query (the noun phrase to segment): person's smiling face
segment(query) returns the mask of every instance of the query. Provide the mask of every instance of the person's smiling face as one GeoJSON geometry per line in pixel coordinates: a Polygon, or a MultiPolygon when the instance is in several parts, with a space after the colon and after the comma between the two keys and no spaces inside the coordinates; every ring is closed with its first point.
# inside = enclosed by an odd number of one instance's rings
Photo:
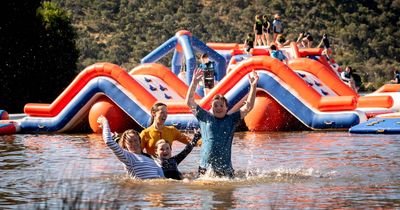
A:
{"type": "Polygon", "coordinates": [[[152,113],[154,116],[154,123],[159,126],[163,126],[166,120],[168,115],[167,112],[167,107],[165,106],[160,106],[158,107],[157,107],[156,111],[152,113]]]}
{"type": "Polygon", "coordinates": [[[224,101],[220,99],[214,99],[212,103],[212,111],[213,115],[217,118],[223,118],[227,114],[228,108],[224,101]]]}
{"type": "Polygon", "coordinates": [[[128,150],[129,151],[136,154],[140,154],[142,153],[141,148],[140,136],[137,134],[130,134],[127,136],[126,145],[126,146],[128,150]]]}
{"type": "Polygon", "coordinates": [[[157,145],[156,154],[159,158],[168,159],[171,157],[171,148],[169,144],[167,143],[161,143],[157,145]]]}

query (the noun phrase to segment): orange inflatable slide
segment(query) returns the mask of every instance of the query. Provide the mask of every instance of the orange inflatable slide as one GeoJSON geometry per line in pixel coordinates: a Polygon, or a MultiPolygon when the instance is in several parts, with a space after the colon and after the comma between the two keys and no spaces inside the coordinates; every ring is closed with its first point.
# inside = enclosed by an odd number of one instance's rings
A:
{"type": "Polygon", "coordinates": [[[337,74],[338,69],[332,59],[328,61],[321,56],[321,49],[298,49],[295,44],[282,49],[290,60],[287,65],[269,56],[269,48],[255,48],[248,54],[241,50],[243,46],[239,44],[210,43],[206,45],[186,31],[183,33],[177,33],[175,37],[157,48],[142,60],[141,64],[129,72],[116,65],[109,63],[97,63],[85,68],[51,104],[27,104],[24,110],[26,117],[11,122],[3,120],[0,124],[12,125],[17,133],[69,132],[89,128],[95,132],[98,132],[97,117],[102,114],[109,118],[111,129],[120,132],[128,128],[142,129],[149,126],[151,106],[158,101],[166,103],[168,107],[167,125],[173,125],[180,129],[190,129],[198,126],[198,122],[184,102],[190,79],[179,80],[176,72],[182,59],[186,59],[188,77],[190,77],[196,66],[193,62],[194,49],[211,54],[211,59],[218,59],[218,71],[220,80],[210,92],[203,97],[196,95],[199,105],[209,111],[212,99],[216,94],[224,94],[228,101],[229,109],[236,109],[242,105],[247,96],[249,85],[247,75],[253,71],[257,72],[260,78],[258,83],[255,107],[245,118],[245,125],[249,131],[263,131],[293,129],[332,130],[346,130],[378,114],[395,112],[399,103],[392,95],[377,93],[364,96],[360,96],[341,81],[337,74]],[[174,65],[171,69],[155,62],[170,51],[174,51],[174,65]]]}

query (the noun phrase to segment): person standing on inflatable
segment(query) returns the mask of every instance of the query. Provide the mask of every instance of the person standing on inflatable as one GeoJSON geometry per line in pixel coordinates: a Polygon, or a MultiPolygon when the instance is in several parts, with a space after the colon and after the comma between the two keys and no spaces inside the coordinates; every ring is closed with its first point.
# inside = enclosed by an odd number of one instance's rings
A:
{"type": "Polygon", "coordinates": [[[278,35],[283,33],[284,30],[283,25],[280,19],[280,15],[279,14],[275,14],[273,24],[272,23],[273,27],[273,41],[275,44],[278,35]]]}
{"type": "Polygon", "coordinates": [[[203,75],[204,95],[208,94],[209,90],[213,88],[214,86],[215,79],[216,75],[215,70],[215,63],[214,61],[210,61],[208,55],[206,54],[202,54],[201,57],[201,64],[199,64],[198,68],[202,69],[203,75]]]}
{"type": "Polygon", "coordinates": [[[233,178],[234,176],[234,171],[231,160],[231,151],[234,132],[237,125],[252,109],[254,105],[256,92],[256,88],[259,78],[256,72],[249,73],[250,90],[247,98],[244,104],[239,110],[232,113],[228,112],[228,103],[226,98],[221,95],[215,95],[212,101],[211,112],[206,111],[197,104],[194,99],[195,90],[203,75],[201,70],[197,69],[194,73],[193,79],[186,96],[186,102],[199,122],[202,138],[201,157],[199,169],[199,175],[205,175],[209,171],[218,176],[233,178]]]}
{"type": "Polygon", "coordinates": [[[263,24],[261,15],[256,15],[255,18],[255,22],[253,26],[253,30],[255,34],[255,45],[262,46],[262,44],[266,41],[263,41],[263,36],[262,38],[263,32],[263,24]]]}
{"type": "Polygon", "coordinates": [[[269,16],[265,15],[263,17],[263,30],[262,39],[263,43],[265,46],[269,46],[270,44],[269,37],[270,32],[271,34],[271,28],[270,23],[268,19],[268,17],[269,16]]]}

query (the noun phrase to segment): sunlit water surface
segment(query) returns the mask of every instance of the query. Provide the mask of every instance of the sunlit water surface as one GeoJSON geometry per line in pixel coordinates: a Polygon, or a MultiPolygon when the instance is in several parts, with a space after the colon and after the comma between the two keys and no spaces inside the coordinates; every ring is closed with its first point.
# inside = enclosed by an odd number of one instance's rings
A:
{"type": "MultiPolygon", "coordinates": [[[[234,180],[216,179],[209,178],[187,182],[162,180],[138,181],[127,178],[122,165],[105,145],[99,135],[92,134],[88,135],[26,135],[0,136],[0,209],[7,209],[50,209],[67,207],[76,208],[110,208],[117,209],[136,208],[213,209],[233,208],[242,209],[254,208],[259,209],[300,209],[304,208],[319,209],[346,208],[400,208],[400,135],[357,135],[344,132],[297,132],[253,133],[248,132],[235,134],[232,157],[237,176],[234,180]]],[[[199,148],[195,148],[192,152],[179,166],[181,172],[192,179],[195,177],[199,159],[199,148]]],[[[173,148],[174,153],[181,151],[184,146],[177,142],[173,148]]]]}

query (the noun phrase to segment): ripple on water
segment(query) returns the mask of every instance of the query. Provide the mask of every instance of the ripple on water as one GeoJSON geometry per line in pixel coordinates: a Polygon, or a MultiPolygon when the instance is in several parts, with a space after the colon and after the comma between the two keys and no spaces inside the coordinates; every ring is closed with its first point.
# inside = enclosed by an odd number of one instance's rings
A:
{"type": "MultiPolygon", "coordinates": [[[[241,209],[252,208],[262,209],[267,207],[296,209],[309,208],[323,209],[338,208],[352,208],[361,209],[372,207],[399,208],[400,195],[400,137],[392,135],[377,136],[371,135],[353,135],[342,132],[276,132],[274,133],[236,133],[232,150],[232,161],[237,174],[235,179],[215,178],[208,176],[195,179],[201,150],[196,147],[192,152],[179,166],[184,175],[191,180],[187,182],[172,180],[135,180],[126,176],[122,165],[104,144],[100,135],[17,135],[0,137],[0,208],[10,208],[31,209],[36,205],[48,204],[55,209],[61,208],[63,201],[73,200],[78,196],[86,206],[80,206],[87,209],[90,202],[101,202],[103,209],[111,208],[116,203],[126,209],[133,208],[216,209],[237,208],[241,209]]],[[[175,154],[183,149],[183,145],[177,143],[172,146],[175,154]]]]}

